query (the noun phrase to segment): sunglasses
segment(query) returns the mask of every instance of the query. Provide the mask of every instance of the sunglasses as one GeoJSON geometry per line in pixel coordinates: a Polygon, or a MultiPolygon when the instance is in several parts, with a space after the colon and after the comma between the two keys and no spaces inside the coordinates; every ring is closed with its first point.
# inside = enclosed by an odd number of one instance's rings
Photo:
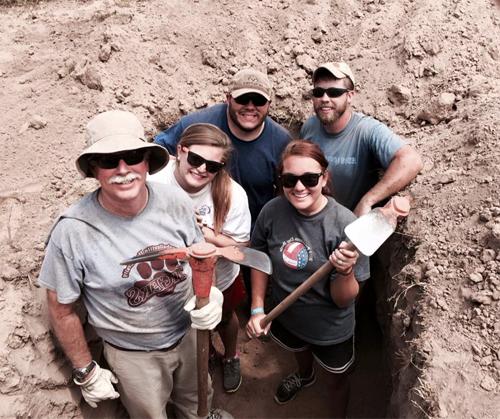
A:
{"type": "Polygon", "coordinates": [[[96,166],[102,169],[112,169],[116,168],[119,164],[120,160],[123,160],[128,166],[135,165],[141,163],[144,159],[147,150],[141,149],[136,150],[128,151],[125,152],[103,155],[95,155],[89,159],[89,164],[96,166]]]}
{"type": "Polygon", "coordinates": [[[351,90],[343,88],[337,88],[333,87],[325,89],[326,88],[317,87],[313,89],[312,90],[312,95],[316,98],[321,98],[324,96],[325,92],[329,98],[336,98],[341,96],[345,93],[351,91],[351,90]]]}
{"type": "Polygon", "coordinates": [[[314,187],[318,185],[319,179],[325,172],[319,173],[305,173],[299,176],[287,173],[280,175],[279,178],[283,187],[286,188],[293,188],[297,183],[300,180],[302,184],[306,187],[314,187]]]}
{"type": "Polygon", "coordinates": [[[264,106],[268,101],[264,96],[257,94],[243,94],[243,95],[236,97],[238,98],[233,98],[236,103],[240,105],[248,105],[251,101],[256,107],[264,106]]]}
{"type": "Polygon", "coordinates": [[[219,162],[206,159],[199,155],[191,151],[188,151],[187,162],[193,167],[197,168],[204,164],[206,168],[207,172],[214,174],[221,170],[224,166],[224,163],[219,162]]]}

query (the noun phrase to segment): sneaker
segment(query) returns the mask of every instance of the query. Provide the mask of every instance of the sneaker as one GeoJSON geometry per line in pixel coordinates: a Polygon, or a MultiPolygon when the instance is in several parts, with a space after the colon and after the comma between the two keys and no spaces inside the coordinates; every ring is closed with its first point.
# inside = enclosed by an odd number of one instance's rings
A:
{"type": "Polygon", "coordinates": [[[232,358],[223,360],[223,386],[226,392],[231,393],[236,392],[239,388],[241,384],[242,380],[240,369],[240,360],[237,356],[232,358]]]}
{"type": "Polygon", "coordinates": [[[217,408],[212,408],[209,412],[207,419],[234,419],[233,416],[229,413],[221,409],[217,408]]]}
{"type": "Polygon", "coordinates": [[[278,404],[284,404],[294,399],[299,391],[303,388],[309,387],[315,383],[316,379],[314,368],[311,375],[309,378],[301,378],[298,372],[291,374],[284,379],[282,381],[276,392],[274,399],[278,404]]]}

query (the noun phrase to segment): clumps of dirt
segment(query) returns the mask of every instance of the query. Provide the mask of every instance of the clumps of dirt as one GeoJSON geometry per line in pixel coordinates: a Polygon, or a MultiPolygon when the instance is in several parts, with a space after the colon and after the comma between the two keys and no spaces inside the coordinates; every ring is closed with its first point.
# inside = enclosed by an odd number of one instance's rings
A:
{"type": "Polygon", "coordinates": [[[97,0],[86,2],[63,1],[15,3],[20,6],[5,8],[14,2],[5,0],[0,5],[0,86],[2,93],[0,137],[3,148],[0,157],[0,174],[6,181],[0,193],[0,336],[1,346],[0,392],[5,400],[0,406],[0,417],[81,417],[78,390],[67,386],[70,368],[48,332],[44,291],[36,287],[36,278],[43,257],[45,237],[58,213],[96,186],[95,181],[79,179],[73,161],[84,146],[83,125],[95,113],[115,107],[135,111],[151,136],[177,119],[181,115],[223,101],[231,75],[243,67],[253,66],[268,73],[275,87],[271,115],[297,134],[300,124],[313,112],[310,102],[311,72],[321,61],[348,60],[357,78],[356,108],[387,123],[422,153],[426,167],[407,191],[414,197],[413,210],[390,250],[380,291],[379,314],[392,349],[394,381],[390,411],[399,416],[492,417],[500,401],[499,245],[500,241],[499,189],[500,157],[498,149],[500,100],[499,65],[500,13],[488,0],[466,1],[313,0],[304,2],[262,0],[254,3],[222,0],[215,2],[97,0]]]}

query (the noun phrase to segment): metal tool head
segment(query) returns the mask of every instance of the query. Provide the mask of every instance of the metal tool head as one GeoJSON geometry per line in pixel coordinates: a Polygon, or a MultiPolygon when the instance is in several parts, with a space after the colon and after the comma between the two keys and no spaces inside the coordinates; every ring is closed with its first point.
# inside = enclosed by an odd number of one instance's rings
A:
{"type": "Polygon", "coordinates": [[[268,255],[257,250],[246,247],[234,246],[219,248],[210,243],[203,242],[198,243],[186,248],[176,248],[147,253],[133,257],[120,263],[123,265],[133,264],[146,261],[150,261],[159,259],[168,260],[186,260],[192,257],[198,259],[202,259],[214,256],[220,256],[232,262],[258,270],[270,275],[272,271],[271,261],[268,255]]]}
{"type": "Polygon", "coordinates": [[[352,244],[365,256],[371,256],[388,238],[395,230],[398,217],[406,217],[410,210],[410,203],[408,199],[404,197],[394,197],[383,207],[374,209],[360,217],[345,228],[345,233],[352,244]]]}
{"type": "Polygon", "coordinates": [[[235,263],[255,269],[270,275],[272,274],[272,266],[271,261],[268,255],[260,251],[246,247],[238,246],[228,246],[230,247],[218,248],[219,255],[235,263]]]}
{"type": "Polygon", "coordinates": [[[159,259],[166,260],[186,260],[189,256],[189,248],[172,248],[159,251],[146,253],[125,260],[120,263],[122,265],[126,265],[133,264],[146,261],[159,260],[159,259]]]}

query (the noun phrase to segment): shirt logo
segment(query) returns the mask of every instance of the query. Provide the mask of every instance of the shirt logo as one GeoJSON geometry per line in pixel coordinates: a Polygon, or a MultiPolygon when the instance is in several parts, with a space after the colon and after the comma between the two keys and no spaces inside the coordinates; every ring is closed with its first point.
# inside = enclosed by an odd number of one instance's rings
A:
{"type": "MultiPolygon", "coordinates": [[[[163,297],[173,293],[178,283],[185,281],[187,277],[184,272],[182,265],[174,261],[154,260],[147,262],[141,262],[135,265],[127,265],[122,273],[122,278],[128,278],[130,273],[134,266],[142,279],[135,282],[133,286],[125,291],[125,295],[129,306],[136,307],[145,303],[154,296],[159,297],[163,297]]],[[[159,245],[155,246],[151,246],[138,252],[139,255],[153,251],[161,250],[173,247],[168,245],[159,245]]]]}
{"type": "Polygon", "coordinates": [[[301,270],[305,268],[310,259],[310,249],[301,239],[292,238],[285,242],[281,248],[282,256],[283,260],[286,266],[295,270],[301,270]]]}

